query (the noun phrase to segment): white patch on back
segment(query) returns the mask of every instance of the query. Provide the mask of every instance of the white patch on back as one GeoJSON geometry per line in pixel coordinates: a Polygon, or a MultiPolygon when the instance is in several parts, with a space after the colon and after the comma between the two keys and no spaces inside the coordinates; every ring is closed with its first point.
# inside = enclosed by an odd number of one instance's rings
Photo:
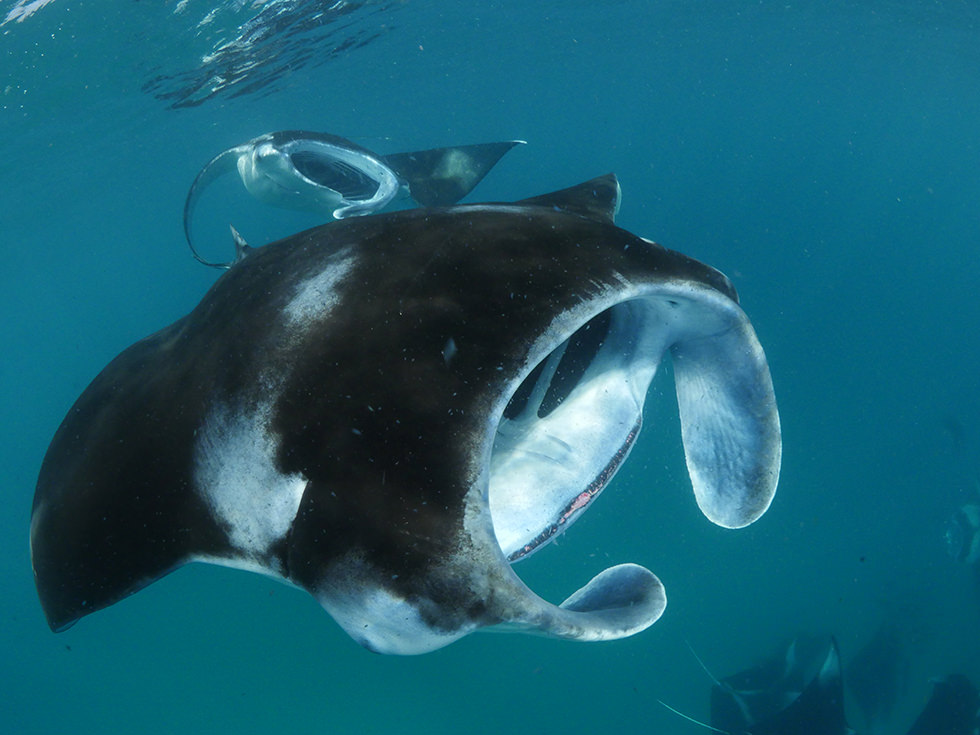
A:
{"type": "Polygon", "coordinates": [[[283,538],[289,530],[296,515],[307,484],[306,478],[299,474],[284,475],[275,469],[276,442],[268,427],[270,407],[266,405],[247,413],[238,413],[225,406],[218,406],[213,409],[199,432],[195,452],[194,480],[199,493],[209,506],[214,517],[227,530],[229,543],[247,558],[263,559],[269,556],[272,545],[283,538]]]}
{"type": "Polygon", "coordinates": [[[415,604],[378,583],[376,569],[354,556],[350,556],[337,564],[318,586],[310,591],[322,606],[353,639],[370,650],[379,653],[403,655],[416,655],[439,649],[460,638],[475,629],[475,624],[464,625],[454,630],[443,630],[430,626],[421,616],[415,604]]]}
{"type": "Polygon", "coordinates": [[[280,331],[288,340],[268,349],[281,351],[258,376],[257,384],[246,388],[242,395],[262,395],[260,404],[240,409],[227,404],[214,404],[198,432],[194,460],[194,480],[197,491],[208,505],[214,518],[227,531],[229,544],[239,553],[223,563],[246,568],[269,566],[272,574],[282,574],[271,554],[272,546],[286,536],[295,518],[307,484],[307,478],[300,474],[283,474],[276,469],[278,438],[270,427],[275,401],[288,375],[282,372],[282,364],[289,364],[290,351],[302,349],[311,329],[327,317],[339,303],[336,287],[350,272],[356,260],[350,247],[340,250],[331,257],[326,267],[296,285],[292,297],[283,309],[280,331]]]}
{"type": "Polygon", "coordinates": [[[294,296],[284,309],[284,314],[287,327],[295,328],[307,326],[313,321],[323,318],[340,302],[335,288],[349,273],[356,260],[350,249],[350,247],[335,254],[335,262],[315,275],[299,283],[296,287],[294,296]]]}

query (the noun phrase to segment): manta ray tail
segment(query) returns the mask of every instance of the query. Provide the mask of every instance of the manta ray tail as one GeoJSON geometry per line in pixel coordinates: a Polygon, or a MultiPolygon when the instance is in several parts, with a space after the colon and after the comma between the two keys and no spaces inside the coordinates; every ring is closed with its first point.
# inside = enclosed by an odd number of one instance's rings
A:
{"type": "MultiPolygon", "coordinates": [[[[194,258],[203,264],[212,267],[225,269],[230,268],[233,263],[217,263],[206,260],[196,249],[191,236],[191,221],[198,201],[202,193],[214,180],[227,173],[237,171],[237,165],[238,159],[241,154],[241,147],[235,147],[222,152],[209,161],[199,173],[190,187],[185,203],[183,218],[184,231],[187,242],[194,258]]],[[[238,244],[236,239],[236,249],[238,244]]]]}
{"type": "Polygon", "coordinates": [[[471,191],[509,150],[526,141],[507,141],[433,149],[385,156],[382,160],[395,171],[399,178],[408,183],[410,196],[422,206],[448,206],[456,203],[471,191]]]}

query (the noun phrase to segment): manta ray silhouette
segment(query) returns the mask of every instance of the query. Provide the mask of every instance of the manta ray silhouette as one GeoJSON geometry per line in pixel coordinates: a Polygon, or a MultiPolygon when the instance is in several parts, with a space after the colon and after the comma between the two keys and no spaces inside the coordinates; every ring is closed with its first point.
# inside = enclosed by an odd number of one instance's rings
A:
{"type": "MultiPolygon", "coordinates": [[[[858,735],[848,724],[845,714],[844,684],[836,639],[823,636],[798,636],[776,655],[724,679],[717,680],[698,657],[699,662],[714,682],[710,693],[710,725],[659,701],[664,707],[686,720],[707,730],[725,735],[858,735]]],[[[932,695],[906,735],[976,735],[980,726],[980,695],[970,680],[960,673],[933,681],[932,695]]],[[[895,681],[886,681],[881,685],[896,687],[895,695],[899,695],[905,686],[895,681]]],[[[873,722],[872,727],[877,733],[881,722],[873,722]]]]}
{"type": "Polygon", "coordinates": [[[952,674],[933,682],[933,688],[929,700],[906,735],[975,735],[980,729],[980,696],[976,687],[964,674],[952,674]]]}
{"type": "Polygon", "coordinates": [[[787,648],[783,656],[778,656],[718,682],[711,691],[711,725],[717,732],[758,735],[855,735],[845,719],[843,686],[838,648],[835,638],[815,649],[813,641],[796,638],[787,648]]]}
{"type": "Polygon", "coordinates": [[[729,281],[719,271],[615,227],[620,185],[612,174],[563,191],[514,203],[415,209],[336,221],[241,255],[189,315],[123,351],[83,392],[54,436],[40,471],[31,520],[31,549],[37,589],[50,625],[56,632],[194,560],[267,573],[309,591],[353,638],[374,651],[405,654],[436,650],[478,628],[498,625],[574,640],[606,640],[631,635],[655,623],[667,603],[661,582],[644,567],[626,563],[605,570],[559,605],[548,603],[524,586],[511,563],[539,549],[589,507],[626,459],[639,431],[647,389],[664,355],[671,355],[687,463],[698,504],[711,521],[729,528],[745,527],[767,511],[776,489],[781,451],[779,421],[766,357],[729,281]]]}

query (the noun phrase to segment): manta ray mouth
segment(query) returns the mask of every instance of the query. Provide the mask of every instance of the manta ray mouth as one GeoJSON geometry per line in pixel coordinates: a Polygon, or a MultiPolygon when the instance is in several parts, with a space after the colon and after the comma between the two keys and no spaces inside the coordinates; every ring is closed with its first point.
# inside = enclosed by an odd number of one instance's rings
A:
{"type": "Polygon", "coordinates": [[[666,345],[663,312],[672,308],[666,299],[636,299],[620,302],[590,317],[533,367],[510,396],[496,430],[490,466],[489,502],[495,535],[506,558],[512,562],[523,559],[549,543],[583,514],[623,465],[640,431],[645,397],[666,345]]]}
{"type": "Polygon", "coordinates": [[[298,172],[313,184],[331,189],[348,201],[363,201],[371,199],[377,192],[381,184],[366,172],[345,161],[337,159],[328,159],[323,156],[309,151],[301,150],[290,154],[290,161],[298,172]]]}
{"type": "Polygon", "coordinates": [[[583,513],[607,485],[628,455],[639,432],[641,421],[638,420],[633,431],[629,433],[624,443],[608,463],[591,482],[562,509],[556,519],[546,525],[544,529],[534,539],[507,555],[508,561],[514,562],[526,557],[555,537],[583,513]]]}

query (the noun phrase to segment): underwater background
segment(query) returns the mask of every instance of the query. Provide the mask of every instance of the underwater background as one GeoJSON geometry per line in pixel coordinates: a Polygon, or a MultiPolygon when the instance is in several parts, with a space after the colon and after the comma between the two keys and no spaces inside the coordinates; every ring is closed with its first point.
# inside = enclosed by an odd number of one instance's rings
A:
{"type": "MultiPolygon", "coordinates": [[[[980,494],[980,5],[957,1],[494,1],[428,2],[0,0],[0,465],[3,479],[0,518],[0,721],[5,732],[199,733],[702,732],[656,700],[706,721],[710,681],[690,649],[719,677],[744,669],[798,633],[836,635],[845,667],[881,629],[896,630],[900,691],[876,730],[903,734],[929,694],[931,678],[959,671],[980,682],[980,605],[974,571],[948,556],[943,532],[954,511],[980,494]],[[476,634],[421,658],[376,656],[355,645],[309,595],[257,575],[192,564],[56,636],[46,624],[34,590],[27,544],[33,488],[47,444],[77,395],[118,351],[189,312],[219,273],[192,260],[181,232],[184,197],[197,172],[216,153],[271,130],[307,129],[344,136],[381,153],[519,138],[529,142],[506,156],[467,200],[509,200],[541,194],[614,170],[624,189],[618,225],[711,264],[730,275],[767,353],[781,413],[784,451],[779,491],[767,515],[740,532],[715,527],[697,510],[684,464],[669,368],[653,385],[643,432],[629,460],[592,509],[552,546],[519,565],[518,573],[544,598],[558,602],[610,563],[637,561],[663,579],[670,604],[660,622],[638,636],[611,643],[580,644],[519,635],[476,634]]],[[[235,202],[232,186],[198,208],[201,238],[230,246],[221,207],[233,208],[250,242],[265,242],[317,223],[316,218],[235,202]]],[[[849,700],[851,725],[867,725],[849,700]]]]}

